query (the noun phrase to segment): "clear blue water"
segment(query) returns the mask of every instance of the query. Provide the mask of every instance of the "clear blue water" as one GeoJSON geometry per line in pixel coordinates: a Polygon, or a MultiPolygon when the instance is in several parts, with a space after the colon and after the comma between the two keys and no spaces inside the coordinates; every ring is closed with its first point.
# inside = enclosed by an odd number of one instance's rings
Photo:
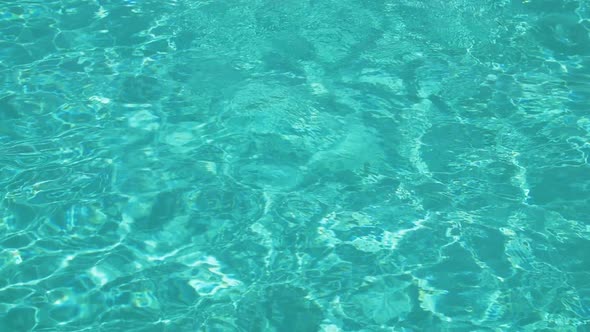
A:
{"type": "Polygon", "coordinates": [[[302,0],[298,1],[246,0],[3,0],[0,4],[0,332],[41,331],[303,331],[590,331],[590,3],[586,0],[302,0]]]}

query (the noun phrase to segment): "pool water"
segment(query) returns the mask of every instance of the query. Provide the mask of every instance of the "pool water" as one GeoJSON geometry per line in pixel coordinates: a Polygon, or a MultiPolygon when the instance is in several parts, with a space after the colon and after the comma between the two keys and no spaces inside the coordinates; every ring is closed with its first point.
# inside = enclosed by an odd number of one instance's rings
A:
{"type": "Polygon", "coordinates": [[[5,0],[0,3],[0,331],[170,331],[327,331],[590,331],[590,2],[583,0],[305,0],[301,1],[243,0],[5,0]]]}

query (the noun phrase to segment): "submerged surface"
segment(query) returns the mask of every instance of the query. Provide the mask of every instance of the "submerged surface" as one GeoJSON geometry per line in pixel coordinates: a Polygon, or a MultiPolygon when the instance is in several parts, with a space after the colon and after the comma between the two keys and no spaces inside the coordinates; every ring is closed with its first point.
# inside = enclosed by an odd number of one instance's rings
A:
{"type": "Polygon", "coordinates": [[[584,0],[328,1],[66,0],[22,1],[10,0],[0,3],[0,331],[587,331],[590,327],[590,108],[590,4],[584,0]]]}

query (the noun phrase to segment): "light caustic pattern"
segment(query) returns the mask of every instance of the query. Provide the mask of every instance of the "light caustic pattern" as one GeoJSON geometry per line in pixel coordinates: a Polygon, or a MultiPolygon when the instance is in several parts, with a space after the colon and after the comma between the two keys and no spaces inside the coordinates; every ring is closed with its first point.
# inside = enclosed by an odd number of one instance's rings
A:
{"type": "Polygon", "coordinates": [[[0,331],[584,331],[590,328],[590,109],[590,5],[586,0],[316,1],[70,0],[25,1],[7,0],[0,2],[0,331]]]}

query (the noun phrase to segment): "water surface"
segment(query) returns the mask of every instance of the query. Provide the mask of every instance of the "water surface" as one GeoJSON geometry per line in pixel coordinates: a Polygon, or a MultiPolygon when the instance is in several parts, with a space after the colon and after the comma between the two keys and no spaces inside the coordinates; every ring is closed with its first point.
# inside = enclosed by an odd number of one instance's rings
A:
{"type": "Polygon", "coordinates": [[[239,0],[219,1],[175,0],[4,0],[0,5],[0,331],[182,331],[590,331],[590,103],[590,3],[585,0],[430,0],[311,0],[301,1],[239,0]]]}

